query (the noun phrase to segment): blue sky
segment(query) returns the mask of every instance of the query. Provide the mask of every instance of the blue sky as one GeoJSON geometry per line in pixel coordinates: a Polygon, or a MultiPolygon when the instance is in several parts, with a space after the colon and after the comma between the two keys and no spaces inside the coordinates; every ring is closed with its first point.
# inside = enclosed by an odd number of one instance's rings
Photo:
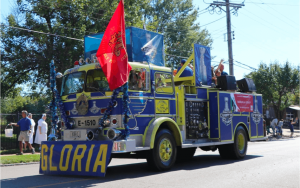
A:
{"type": "MultiPolygon", "coordinates": [[[[258,68],[259,62],[264,62],[268,64],[276,60],[282,63],[288,61],[295,67],[300,66],[300,60],[299,56],[300,52],[299,45],[299,0],[288,0],[284,1],[280,0],[245,0],[242,8],[238,10],[238,17],[231,14],[232,22],[232,31],[234,31],[235,36],[235,40],[233,40],[233,58],[237,61],[255,68],[258,68]]],[[[216,56],[215,61],[220,61],[223,57],[227,62],[228,58],[228,52],[227,41],[224,41],[224,35],[227,31],[226,26],[226,13],[222,12],[220,15],[216,13],[211,14],[205,10],[213,0],[194,0],[193,3],[201,11],[197,21],[201,25],[206,25],[200,29],[207,29],[211,34],[213,41],[211,52],[212,56],[216,56]],[[217,20],[215,23],[207,24],[216,20],[217,20]]],[[[1,0],[1,22],[10,12],[14,0],[1,0]]],[[[237,79],[242,79],[244,76],[252,71],[248,69],[239,67],[238,66],[246,67],[236,63],[237,66],[234,66],[234,74],[237,79]]],[[[225,64],[225,71],[229,72],[228,64],[225,64]]],[[[239,1],[235,0],[230,2],[237,3],[242,3],[243,1],[239,1]]],[[[211,63],[216,65],[216,62],[211,63]]]]}
{"type": "MultiPolygon", "coordinates": [[[[296,67],[300,65],[299,56],[299,0],[288,0],[284,1],[280,0],[245,0],[243,7],[238,10],[238,16],[231,15],[232,26],[235,36],[235,40],[233,40],[233,59],[247,65],[256,68],[258,67],[260,62],[264,62],[268,64],[276,60],[282,63],[289,61],[292,65],[296,67]]],[[[214,60],[218,61],[223,58],[228,61],[228,52],[227,41],[224,41],[224,33],[227,33],[226,22],[226,16],[225,18],[203,27],[212,33],[211,37],[214,40],[211,51],[212,56],[217,56],[214,60]]],[[[204,25],[227,15],[223,11],[219,16],[217,13],[211,14],[209,12],[203,11],[196,21],[203,25],[204,25]]],[[[246,74],[250,73],[251,71],[240,67],[234,66],[234,74],[237,79],[241,79],[246,74]]],[[[214,0],[194,0],[195,6],[201,11],[210,5],[205,3],[212,3],[214,0]]],[[[228,65],[225,63],[225,71],[229,72],[228,65]]],[[[237,3],[241,3],[244,2],[235,0],[230,2],[237,3]]]]}

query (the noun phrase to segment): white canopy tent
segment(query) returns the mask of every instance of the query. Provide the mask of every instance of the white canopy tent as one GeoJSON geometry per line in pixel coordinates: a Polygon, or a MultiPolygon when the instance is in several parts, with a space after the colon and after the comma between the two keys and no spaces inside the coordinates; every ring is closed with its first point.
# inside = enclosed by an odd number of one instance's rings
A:
{"type": "Polygon", "coordinates": [[[300,111],[300,106],[295,105],[291,105],[290,107],[289,105],[289,108],[295,110],[300,111]]]}

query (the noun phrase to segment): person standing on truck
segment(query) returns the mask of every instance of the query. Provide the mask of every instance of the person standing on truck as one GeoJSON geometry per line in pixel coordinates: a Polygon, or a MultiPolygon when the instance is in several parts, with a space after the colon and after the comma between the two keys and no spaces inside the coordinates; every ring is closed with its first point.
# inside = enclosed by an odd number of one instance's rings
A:
{"type": "Polygon", "coordinates": [[[221,60],[218,66],[214,72],[214,67],[211,67],[211,71],[213,72],[212,75],[212,79],[215,83],[217,86],[217,77],[222,76],[227,76],[228,74],[228,73],[224,71],[224,67],[223,63],[224,59],[221,59],[221,60]]]}
{"type": "Polygon", "coordinates": [[[20,133],[18,139],[19,143],[20,153],[17,153],[17,155],[23,155],[23,141],[25,141],[25,144],[29,146],[29,149],[31,149],[33,154],[35,153],[35,149],[32,147],[30,143],[28,143],[29,139],[29,136],[31,132],[30,126],[31,128],[31,121],[27,116],[27,111],[25,110],[22,111],[22,116],[23,118],[17,123],[10,123],[10,125],[13,125],[17,127],[20,127],[20,133]]]}
{"type": "MultiPolygon", "coordinates": [[[[181,77],[186,77],[193,76],[193,70],[190,66],[189,64],[185,69],[180,76],[181,77]]],[[[186,60],[182,59],[180,65],[180,66],[177,70],[177,74],[179,72],[182,67],[186,62],[186,60]]]]}

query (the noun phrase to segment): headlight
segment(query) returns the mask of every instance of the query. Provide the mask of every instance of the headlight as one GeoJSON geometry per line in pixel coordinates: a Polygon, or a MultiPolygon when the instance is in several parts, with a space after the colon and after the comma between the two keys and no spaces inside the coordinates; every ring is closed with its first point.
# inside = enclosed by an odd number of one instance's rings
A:
{"type": "Polygon", "coordinates": [[[106,119],[104,122],[104,126],[107,126],[105,127],[110,126],[110,119],[106,119]]]}
{"type": "Polygon", "coordinates": [[[121,132],[121,131],[114,129],[109,129],[107,132],[107,137],[112,140],[113,140],[120,136],[121,132]]]}

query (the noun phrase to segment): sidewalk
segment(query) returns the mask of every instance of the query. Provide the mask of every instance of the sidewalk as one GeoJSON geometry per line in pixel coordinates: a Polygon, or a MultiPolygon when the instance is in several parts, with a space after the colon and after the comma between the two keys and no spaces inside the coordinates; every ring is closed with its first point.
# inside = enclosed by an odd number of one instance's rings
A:
{"type": "MultiPolygon", "coordinates": [[[[271,134],[266,135],[268,136],[268,140],[270,141],[275,140],[286,139],[290,139],[290,136],[291,132],[289,128],[283,128],[282,130],[282,134],[281,138],[280,136],[277,136],[273,137],[272,130],[273,129],[270,129],[271,133],[271,134]]],[[[300,131],[297,127],[297,129],[294,129],[293,139],[294,138],[299,138],[300,136],[300,131]]]]}

